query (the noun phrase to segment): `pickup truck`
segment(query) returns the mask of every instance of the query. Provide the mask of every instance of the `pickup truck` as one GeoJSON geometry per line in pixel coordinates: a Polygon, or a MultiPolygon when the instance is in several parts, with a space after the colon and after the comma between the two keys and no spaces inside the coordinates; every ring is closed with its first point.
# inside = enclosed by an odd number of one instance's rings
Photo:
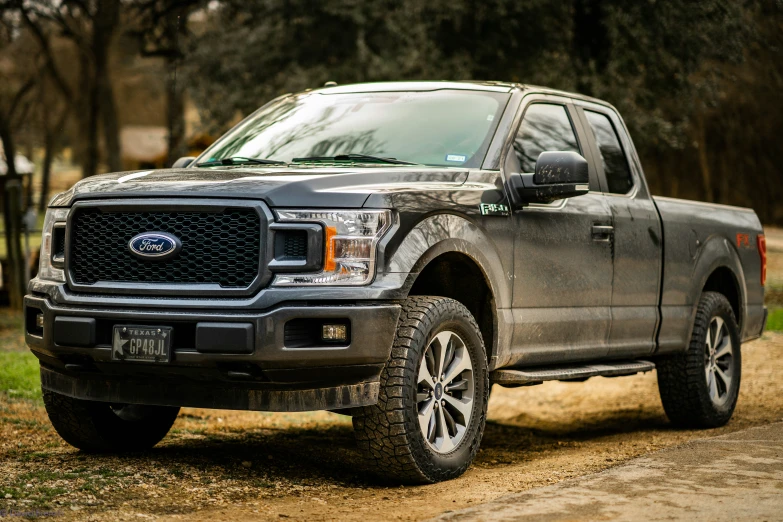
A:
{"type": "Polygon", "coordinates": [[[181,158],[172,169],[127,172],[90,177],[52,199],[46,216],[39,272],[26,295],[26,342],[40,361],[44,402],[52,424],[65,441],[84,451],[137,451],[151,448],[167,434],[181,407],[284,411],[330,410],[352,416],[359,448],[378,472],[399,482],[426,483],[458,477],[472,463],[481,442],[491,386],[527,386],[550,380],[575,381],[655,370],[666,416],[677,426],[709,429],[729,422],[737,401],[741,375],[741,343],[761,336],[765,325],[764,291],[766,252],[763,230],[753,210],[651,196],[634,145],[618,112],[606,102],[551,89],[501,82],[390,82],[326,87],[278,97],[248,117],[196,158],[181,158]]]}

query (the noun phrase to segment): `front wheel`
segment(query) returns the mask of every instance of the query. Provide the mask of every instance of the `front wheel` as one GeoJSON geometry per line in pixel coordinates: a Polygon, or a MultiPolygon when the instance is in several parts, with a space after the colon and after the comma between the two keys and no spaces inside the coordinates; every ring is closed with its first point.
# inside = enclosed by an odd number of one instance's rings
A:
{"type": "Polygon", "coordinates": [[[656,361],[659,391],[666,414],[675,426],[691,428],[712,428],[725,425],[731,418],[738,398],[741,376],[740,332],[730,304],[723,294],[713,292],[704,292],[699,302],[690,344],[686,352],[666,357],[656,361]]]}
{"type": "Polygon", "coordinates": [[[475,458],[485,426],[489,386],[486,355],[481,334],[473,316],[463,305],[452,299],[437,297],[410,297],[403,305],[390,358],[381,374],[379,400],[377,405],[361,408],[352,420],[359,447],[381,475],[408,483],[428,483],[455,478],[464,473],[475,458]]]}
{"type": "Polygon", "coordinates": [[[123,405],[77,399],[43,389],[43,399],[48,416],[57,433],[70,445],[87,452],[111,452],[120,453],[150,449],[164,438],[175,421],[179,411],[179,407],[132,405],[123,405]]]}

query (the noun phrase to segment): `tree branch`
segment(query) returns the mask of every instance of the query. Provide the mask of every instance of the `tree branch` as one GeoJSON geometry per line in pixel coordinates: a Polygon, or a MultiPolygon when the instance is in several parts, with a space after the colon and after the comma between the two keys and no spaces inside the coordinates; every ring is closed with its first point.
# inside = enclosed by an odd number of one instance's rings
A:
{"type": "Polygon", "coordinates": [[[16,110],[19,106],[21,102],[28,92],[34,87],[35,83],[35,77],[30,77],[20,88],[16,93],[13,98],[10,104],[7,115],[7,119],[9,122],[12,121],[14,114],[16,110]]]}
{"type": "Polygon", "coordinates": [[[41,29],[30,17],[28,12],[23,8],[21,12],[26,24],[30,29],[39,43],[45,59],[45,65],[52,77],[54,81],[64,98],[68,100],[72,98],[72,93],[70,87],[64,79],[57,68],[48,40],[41,29]]]}

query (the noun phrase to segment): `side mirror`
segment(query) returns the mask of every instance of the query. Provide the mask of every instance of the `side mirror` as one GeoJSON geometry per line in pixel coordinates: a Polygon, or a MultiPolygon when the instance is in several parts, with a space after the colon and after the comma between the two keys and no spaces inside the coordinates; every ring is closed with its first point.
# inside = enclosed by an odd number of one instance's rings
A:
{"type": "Polygon", "coordinates": [[[535,203],[545,203],[586,194],[589,190],[588,162],[577,152],[542,152],[537,159],[534,173],[513,174],[509,182],[522,204],[535,203]]]}
{"type": "Polygon", "coordinates": [[[185,168],[189,166],[195,159],[195,157],[181,157],[173,163],[171,168],[185,168]]]}

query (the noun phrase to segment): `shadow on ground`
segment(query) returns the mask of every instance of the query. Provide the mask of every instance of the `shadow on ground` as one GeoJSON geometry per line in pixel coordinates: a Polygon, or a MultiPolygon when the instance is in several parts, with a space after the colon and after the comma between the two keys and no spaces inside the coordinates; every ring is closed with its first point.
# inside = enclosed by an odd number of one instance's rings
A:
{"type": "MultiPolygon", "coordinates": [[[[234,429],[219,432],[204,432],[195,434],[179,430],[163,445],[150,451],[126,456],[112,455],[90,455],[75,451],[70,455],[88,461],[91,467],[104,467],[124,463],[136,466],[152,460],[175,476],[184,474],[184,469],[198,470],[200,476],[245,481],[254,486],[273,486],[278,480],[295,484],[320,481],[345,487],[384,487],[397,486],[378,475],[363,462],[356,447],[350,425],[306,429],[294,428],[234,429]]],[[[534,458],[535,452],[555,446],[576,442],[580,443],[615,436],[673,429],[657,411],[644,412],[629,410],[613,412],[600,418],[567,423],[553,423],[547,428],[524,427],[526,415],[516,417],[513,424],[491,421],[487,423],[480,453],[476,461],[477,465],[488,464],[500,459],[500,464],[534,458]]]]}

